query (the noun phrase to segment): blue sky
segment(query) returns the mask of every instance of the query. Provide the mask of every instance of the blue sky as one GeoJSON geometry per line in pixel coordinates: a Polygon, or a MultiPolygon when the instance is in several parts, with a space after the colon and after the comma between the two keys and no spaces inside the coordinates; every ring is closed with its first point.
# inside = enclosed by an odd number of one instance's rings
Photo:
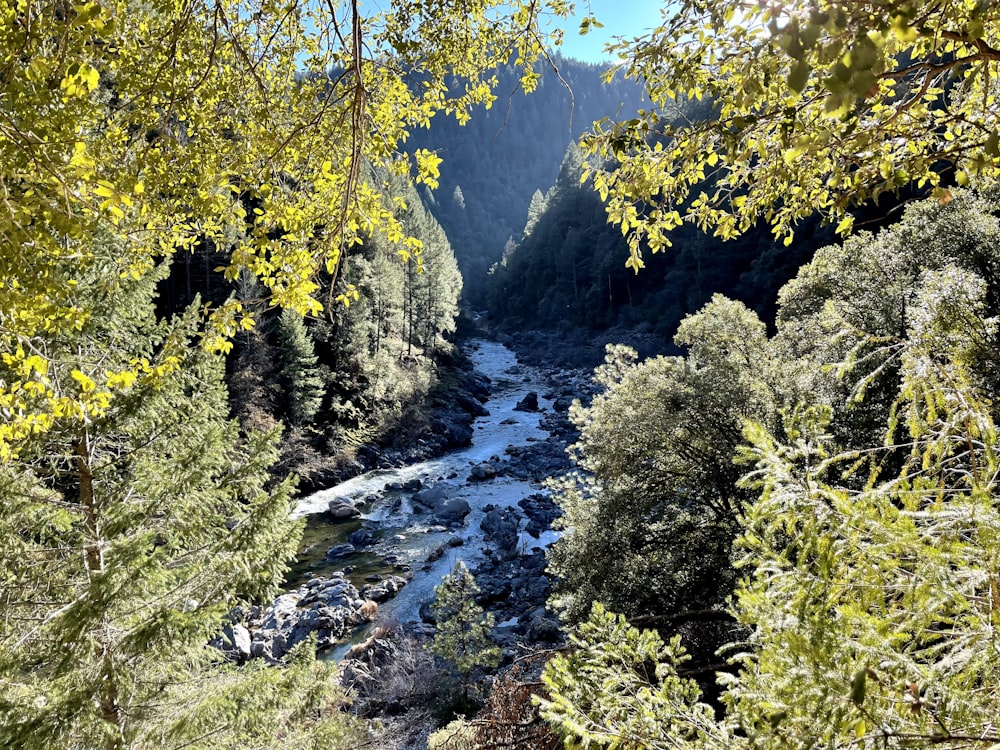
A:
{"type": "Polygon", "coordinates": [[[658,26],[662,20],[661,10],[667,3],[662,0],[588,0],[576,0],[576,15],[565,22],[563,26],[566,31],[561,51],[564,56],[572,57],[589,62],[599,62],[611,59],[602,52],[605,43],[612,41],[615,36],[631,37],[643,34],[646,30],[658,26]],[[591,12],[605,27],[600,29],[592,28],[586,36],[579,36],[580,20],[588,15],[588,6],[591,12]]]}

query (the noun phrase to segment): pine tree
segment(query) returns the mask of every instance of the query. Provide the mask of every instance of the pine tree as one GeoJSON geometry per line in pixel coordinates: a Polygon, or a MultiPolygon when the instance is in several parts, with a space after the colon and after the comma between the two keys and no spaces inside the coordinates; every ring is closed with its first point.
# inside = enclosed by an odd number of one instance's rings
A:
{"type": "Polygon", "coordinates": [[[437,631],[430,649],[433,653],[451,663],[461,678],[464,698],[468,698],[472,672],[478,668],[492,668],[500,662],[500,651],[490,638],[490,631],[495,623],[491,613],[485,613],[474,600],[479,591],[472,575],[460,559],[435,590],[436,597],[433,610],[437,619],[437,631]]]}
{"type": "Polygon", "coordinates": [[[278,348],[282,366],[281,372],[285,385],[288,418],[293,426],[302,426],[308,424],[316,414],[321,404],[324,391],[324,383],[317,365],[318,359],[315,353],[314,345],[301,314],[294,310],[286,309],[280,315],[277,326],[278,348]]]}
{"type": "Polygon", "coordinates": [[[460,210],[464,211],[466,207],[465,198],[460,186],[456,185],[452,196],[453,204],[460,210]]]}
{"type": "Polygon", "coordinates": [[[47,379],[79,407],[25,447],[21,459],[0,469],[0,745],[23,748],[255,747],[286,731],[286,747],[309,746],[320,737],[334,746],[345,729],[341,719],[319,720],[332,704],[330,676],[306,652],[286,670],[229,667],[207,643],[235,604],[272,595],[298,542],[299,525],[289,519],[289,483],[269,486],[267,468],[275,460],[274,435],[243,435],[228,415],[222,360],[191,344],[199,329],[198,306],[172,321],[157,321],[152,301],[160,270],[134,282],[121,274],[117,242],[97,241],[94,266],[75,291],[94,313],[80,329],[54,333],[49,337],[47,379]],[[143,375],[117,386],[121,394],[110,406],[89,403],[101,374],[135,360],[143,375]]]}

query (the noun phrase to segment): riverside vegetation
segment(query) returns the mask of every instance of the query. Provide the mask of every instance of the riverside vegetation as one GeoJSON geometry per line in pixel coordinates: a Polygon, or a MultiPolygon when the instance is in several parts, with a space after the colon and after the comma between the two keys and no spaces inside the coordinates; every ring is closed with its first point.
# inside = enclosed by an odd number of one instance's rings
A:
{"type": "MultiPolygon", "coordinates": [[[[625,243],[621,263],[648,272],[673,239],[684,244],[672,285],[714,245],[676,231],[684,224],[731,239],[766,225],[805,262],[794,276],[771,245],[723,288],[734,295],[758,278],[780,291],[759,317],[747,304],[719,295],[711,272],[672,310],[679,356],[640,358],[623,346],[609,348],[593,402],[574,406],[576,473],[552,481],[564,533],[548,556],[570,641],[534,675],[517,665],[496,679],[479,715],[454,721],[430,739],[431,747],[780,748],[992,747],[997,745],[997,416],[1000,129],[995,101],[1000,62],[1000,11],[993,3],[811,0],[783,5],[683,0],[646,36],[618,44],[618,71],[640,83],[650,104],[623,122],[598,124],[566,158],[552,194],[539,196],[483,291],[500,317],[601,326],[638,321],[656,332],[656,294],[635,306],[630,283],[579,251],[594,225],[594,201],[576,226],[566,220],[581,176],[591,181],[625,243]],[[550,247],[558,226],[577,235],[543,271],[557,282],[535,311],[505,307],[513,280],[532,277],[531,246],[550,247]],[[920,196],[874,231],[856,231],[853,209],[890,198],[920,196]],[[801,222],[816,212],[845,238],[838,244],[808,242],[801,222]]],[[[414,434],[435,432],[417,407],[450,354],[460,275],[446,239],[411,184],[438,185],[440,157],[426,147],[403,148],[411,130],[494,101],[492,69],[514,60],[524,90],[536,88],[546,40],[541,13],[566,14],[568,3],[400,3],[371,18],[355,3],[18,0],[0,11],[2,197],[0,422],[0,740],[12,747],[354,747],[388,738],[350,712],[335,675],[308,640],[273,664],[227,662],[208,646],[232,610],[275,595],[302,528],[289,518],[292,464],[321,485],[408,421],[414,434]]],[[[443,591],[437,653],[455,664],[465,687],[495,660],[485,638],[490,619],[443,591]]],[[[466,570],[450,580],[474,596],[466,570]]]]}

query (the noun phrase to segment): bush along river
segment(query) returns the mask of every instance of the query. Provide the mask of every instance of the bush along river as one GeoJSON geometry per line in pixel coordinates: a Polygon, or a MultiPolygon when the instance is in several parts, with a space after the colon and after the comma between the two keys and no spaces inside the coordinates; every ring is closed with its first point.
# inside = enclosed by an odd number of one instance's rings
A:
{"type": "Polygon", "coordinates": [[[410,636],[429,636],[435,631],[429,607],[436,587],[459,559],[474,573],[481,593],[477,601],[496,616],[495,638],[510,655],[515,644],[548,645],[561,638],[555,618],[544,606],[549,592],[543,551],[556,537],[550,526],[557,512],[541,482],[568,469],[565,445],[575,437],[566,415],[572,400],[592,392],[585,374],[568,370],[547,371],[519,365],[512,351],[496,341],[474,340],[468,353],[477,372],[490,380],[490,394],[473,425],[472,444],[443,456],[394,469],[375,470],[300,499],[294,515],[307,519],[303,547],[288,579],[288,590],[268,606],[235,612],[233,622],[214,643],[235,660],[258,658],[276,660],[314,633],[328,658],[341,659],[352,645],[364,639],[372,624],[394,627],[410,636]]]}

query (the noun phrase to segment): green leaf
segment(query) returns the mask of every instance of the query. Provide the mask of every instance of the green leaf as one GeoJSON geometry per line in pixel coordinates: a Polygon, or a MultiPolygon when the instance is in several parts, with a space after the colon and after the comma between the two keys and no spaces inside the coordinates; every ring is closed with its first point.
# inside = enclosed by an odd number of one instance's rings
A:
{"type": "Polygon", "coordinates": [[[803,59],[798,61],[792,68],[788,77],[788,85],[791,90],[797,93],[801,93],[805,88],[807,84],[811,70],[811,67],[807,61],[803,59]]]}
{"type": "Polygon", "coordinates": [[[866,695],[866,691],[868,672],[868,668],[861,668],[855,675],[851,682],[850,699],[854,704],[860,706],[864,702],[866,695]]]}

